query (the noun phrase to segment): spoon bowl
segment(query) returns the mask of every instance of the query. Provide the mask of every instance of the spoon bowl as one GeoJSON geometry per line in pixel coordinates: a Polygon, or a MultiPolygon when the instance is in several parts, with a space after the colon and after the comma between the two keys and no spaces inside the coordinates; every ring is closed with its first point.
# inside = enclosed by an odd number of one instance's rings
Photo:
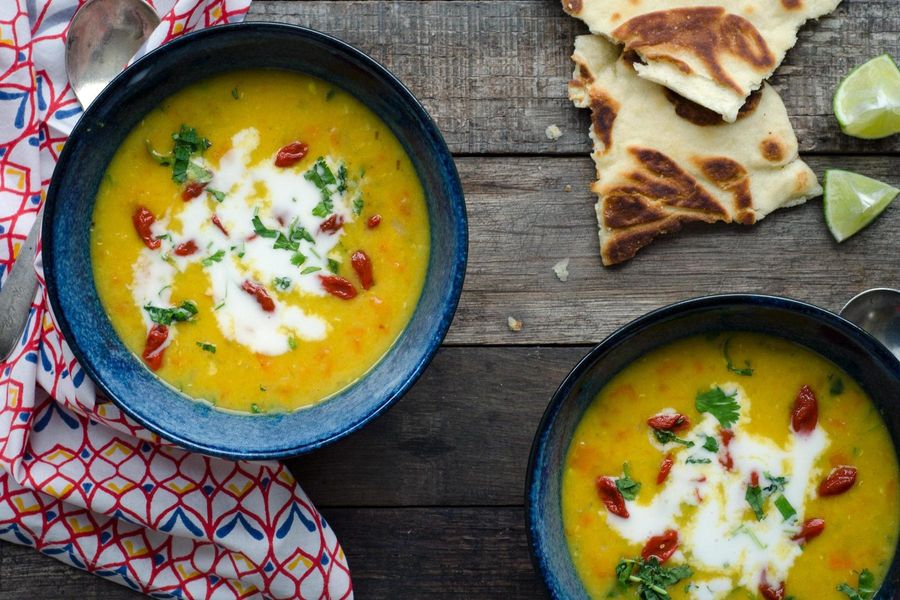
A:
{"type": "Polygon", "coordinates": [[[125,68],[136,52],[160,22],[160,18],[151,5],[143,0],[89,0],[77,12],[71,24],[66,40],[66,70],[69,81],[80,103],[86,108],[112,79],[125,68]]]}
{"type": "Polygon", "coordinates": [[[885,288],[875,288],[863,292],[852,298],[843,308],[840,312],[841,316],[857,325],[868,332],[888,348],[896,357],[900,360],[900,290],[885,288]]]}

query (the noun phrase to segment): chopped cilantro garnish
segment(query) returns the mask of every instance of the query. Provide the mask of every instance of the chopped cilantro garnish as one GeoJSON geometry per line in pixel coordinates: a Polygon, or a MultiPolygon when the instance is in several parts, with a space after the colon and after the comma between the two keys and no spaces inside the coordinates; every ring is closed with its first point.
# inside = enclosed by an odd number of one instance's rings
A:
{"type": "Polygon", "coordinates": [[[293,251],[297,251],[299,248],[299,243],[292,241],[286,236],[279,232],[277,236],[276,240],[273,246],[274,249],[283,249],[293,251]]]}
{"type": "Polygon", "coordinates": [[[352,211],[355,216],[359,216],[362,212],[364,208],[364,201],[361,196],[357,196],[353,201],[353,206],[352,211]]]}
{"type": "Polygon", "coordinates": [[[745,499],[754,512],[758,521],[762,520],[765,516],[763,508],[763,496],[761,488],[757,485],[748,485],[745,495],[745,499]]]}
{"type": "Polygon", "coordinates": [[[276,230],[270,229],[264,226],[261,220],[257,214],[253,216],[252,223],[255,233],[261,237],[266,238],[276,238],[280,233],[276,230]]]}
{"type": "Polygon", "coordinates": [[[209,194],[213,196],[216,201],[220,203],[224,201],[225,193],[221,191],[212,189],[207,187],[206,190],[209,194]]]}
{"type": "Polygon", "coordinates": [[[723,428],[728,429],[739,419],[739,405],[735,397],[737,392],[727,395],[718,386],[713,389],[706,392],[700,393],[696,396],[695,405],[697,410],[702,413],[707,412],[713,415],[720,423],[723,428]]]}
{"type": "Polygon", "coordinates": [[[331,197],[333,191],[328,188],[336,183],[335,176],[325,161],[323,157],[319,157],[314,165],[304,174],[304,178],[312,183],[319,189],[321,196],[321,201],[313,208],[312,215],[323,218],[333,212],[333,203],[331,197]]]}
{"type": "Polygon", "coordinates": [[[328,270],[335,274],[339,273],[341,263],[339,261],[329,258],[327,262],[328,270]]]}
{"type": "Polygon", "coordinates": [[[166,233],[155,237],[157,238],[155,239],[162,240],[166,240],[171,241],[172,237],[170,233],[166,233]]]}
{"type": "Polygon", "coordinates": [[[769,480],[770,484],[762,489],[765,493],[770,495],[784,490],[787,484],[788,480],[786,477],[776,477],[767,472],[764,472],[764,476],[769,480]]]}
{"type": "Polygon", "coordinates": [[[858,579],[858,589],[854,590],[847,583],[843,583],[838,586],[837,590],[845,594],[852,600],[870,600],[874,595],[876,590],[875,583],[875,578],[873,573],[867,569],[863,569],[859,574],[858,579]]]}
{"type": "Polygon", "coordinates": [[[219,250],[211,255],[205,258],[201,262],[202,266],[208,267],[215,263],[221,262],[225,255],[225,250],[219,250]]]}
{"type": "Polygon", "coordinates": [[[347,180],[348,174],[347,170],[346,165],[342,162],[339,167],[338,174],[338,192],[344,193],[347,189],[347,180]]]}
{"type": "Polygon", "coordinates": [[[326,217],[333,212],[333,201],[329,198],[324,198],[312,209],[312,215],[318,217],[322,218],[326,217]]]}
{"type": "Polygon", "coordinates": [[[754,372],[750,365],[750,361],[746,360],[744,362],[747,367],[739,368],[734,366],[730,357],[728,348],[731,339],[730,337],[725,340],[723,347],[723,354],[726,361],[726,365],[728,370],[738,375],[745,376],[751,376],[754,372]]]}
{"type": "Polygon", "coordinates": [[[830,375],[829,378],[831,382],[829,389],[829,393],[833,396],[842,394],[844,390],[844,382],[840,376],[835,377],[832,379],[833,375],[830,375]]]}
{"type": "Polygon", "coordinates": [[[640,557],[633,559],[621,559],[615,570],[618,588],[624,589],[633,584],[637,584],[637,597],[643,600],[664,600],[671,597],[666,589],[693,575],[692,569],[686,565],[680,565],[668,568],[662,566],[657,557],[652,556],[646,560],[640,557]]]}
{"type": "Polygon", "coordinates": [[[150,155],[156,162],[162,166],[168,166],[172,164],[173,158],[171,154],[164,155],[156,151],[152,146],[149,140],[145,140],[145,145],[147,150],[150,155]]]}
{"type": "Polygon", "coordinates": [[[216,347],[214,344],[210,343],[197,341],[196,344],[203,350],[215,354],[216,352],[216,347]]]}
{"type": "Polygon", "coordinates": [[[235,86],[231,91],[231,95],[233,99],[238,100],[240,97],[240,95],[237,87],[235,86]]]}
{"type": "Polygon", "coordinates": [[[273,281],[274,288],[285,291],[291,288],[292,282],[291,278],[285,277],[275,277],[273,281]]]}
{"type": "Polygon", "coordinates": [[[216,311],[220,309],[225,306],[225,300],[224,300],[213,308],[216,311]]]}
{"type": "Polygon", "coordinates": [[[260,391],[265,392],[267,391],[267,388],[265,386],[261,385],[260,384],[259,389],[260,391]]]}
{"type": "Polygon", "coordinates": [[[159,290],[158,294],[159,298],[165,290],[168,289],[172,288],[172,285],[166,285],[159,290]]]}
{"type": "Polygon", "coordinates": [[[297,347],[297,343],[296,339],[292,336],[290,336],[287,341],[288,345],[291,350],[295,350],[297,347]]]}
{"type": "Polygon", "coordinates": [[[716,453],[719,449],[719,445],[717,441],[714,437],[710,436],[705,436],[705,441],[702,447],[710,452],[716,453]]]}
{"type": "Polygon", "coordinates": [[[712,461],[708,458],[702,458],[694,456],[686,458],[685,463],[688,464],[710,464],[712,461]]]}
{"type": "Polygon", "coordinates": [[[308,241],[310,243],[314,243],[314,239],[310,233],[305,228],[294,223],[292,223],[289,229],[289,237],[291,241],[298,242],[302,240],[308,241]]]}
{"type": "Polygon", "coordinates": [[[172,308],[156,307],[148,304],[143,307],[153,323],[167,326],[175,322],[182,322],[192,320],[194,316],[198,314],[198,309],[196,304],[189,300],[185,300],[177,307],[172,308]]]}
{"type": "Polygon", "coordinates": [[[641,483],[634,481],[631,477],[630,468],[627,462],[623,466],[623,477],[616,479],[616,486],[625,499],[634,501],[641,488],[641,483]]]}
{"type": "Polygon", "coordinates": [[[689,448],[695,446],[694,442],[681,439],[676,436],[673,432],[666,430],[652,429],[653,433],[658,442],[662,444],[666,444],[671,442],[679,444],[689,448]]]}
{"type": "Polygon", "coordinates": [[[312,266],[306,268],[301,271],[301,275],[304,275],[319,271],[322,269],[319,267],[312,266]]]}
{"type": "Polygon", "coordinates": [[[292,256],[290,260],[293,265],[298,266],[302,265],[306,260],[306,256],[299,252],[295,252],[292,256]]]}
{"type": "Polygon", "coordinates": [[[784,495],[780,495],[774,502],[776,507],[779,511],[786,522],[797,514],[794,508],[784,495]]]}
{"type": "MultiPolygon", "coordinates": [[[[260,414],[262,411],[259,406],[255,403],[251,403],[251,413],[256,414],[260,414]]],[[[265,391],[265,390],[261,385],[260,388],[261,390],[265,391]]]]}
{"type": "Polygon", "coordinates": [[[194,128],[182,125],[178,133],[173,134],[174,145],[172,155],[174,159],[172,163],[173,168],[172,179],[178,183],[183,183],[188,180],[203,183],[208,182],[212,176],[211,172],[191,160],[194,155],[202,153],[212,145],[208,140],[199,136],[194,128]]]}

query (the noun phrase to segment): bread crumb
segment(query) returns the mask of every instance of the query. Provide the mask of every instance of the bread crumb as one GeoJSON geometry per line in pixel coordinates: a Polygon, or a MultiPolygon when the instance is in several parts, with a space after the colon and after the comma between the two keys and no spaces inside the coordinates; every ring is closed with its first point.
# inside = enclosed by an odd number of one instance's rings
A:
{"type": "Polygon", "coordinates": [[[564,186],[564,191],[567,192],[567,193],[572,191],[572,186],[567,184],[567,185],[564,186]]]}
{"type": "Polygon", "coordinates": [[[554,271],[558,279],[562,282],[566,282],[568,278],[569,274],[567,267],[569,263],[569,258],[564,258],[556,263],[553,267],[553,271],[554,271]]]}
{"type": "Polygon", "coordinates": [[[523,322],[511,316],[508,316],[507,323],[510,330],[514,332],[520,332],[523,326],[523,322]]]}
{"type": "Polygon", "coordinates": [[[551,140],[557,140],[562,136],[562,132],[558,126],[553,123],[546,128],[545,133],[546,137],[551,140]]]}

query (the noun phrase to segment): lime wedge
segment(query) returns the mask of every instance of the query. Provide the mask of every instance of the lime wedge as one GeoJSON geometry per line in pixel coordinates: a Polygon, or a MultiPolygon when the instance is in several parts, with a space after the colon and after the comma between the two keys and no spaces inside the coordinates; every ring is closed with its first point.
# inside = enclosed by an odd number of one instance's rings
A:
{"type": "Polygon", "coordinates": [[[842,170],[826,170],[823,202],[825,219],[828,227],[835,239],[840,243],[865,227],[881,214],[898,194],[900,190],[877,180],[851,172],[842,170]]]}
{"type": "Polygon", "coordinates": [[[869,139],[884,138],[900,131],[900,69],[888,54],[883,54],[865,63],[851,72],[838,86],[833,102],[834,113],[844,133],[858,138],[869,139]]]}

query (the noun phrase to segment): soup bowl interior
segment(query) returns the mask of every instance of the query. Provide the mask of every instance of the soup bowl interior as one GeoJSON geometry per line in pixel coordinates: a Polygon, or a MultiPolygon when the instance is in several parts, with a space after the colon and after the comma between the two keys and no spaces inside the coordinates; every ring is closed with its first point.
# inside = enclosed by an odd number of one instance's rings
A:
{"type": "Polygon", "coordinates": [[[463,195],[453,161],[439,131],[410,92],[385,69],[359,51],[329,36],[299,27],[262,23],[215,27],[182,37],[147,55],[116,78],[87,110],[63,149],[48,194],[43,231],[43,263],[48,291],[55,317],[76,358],[97,386],[140,424],[183,447],[228,458],[260,459],[289,456],[312,450],[356,430],[399,398],[425,368],[448,330],[461,290],[467,256],[467,227],[463,195]],[[249,415],[223,412],[203,403],[191,401],[156,377],[121,343],[100,303],[89,258],[91,222],[96,193],[108,163],[130,130],[165,98],[196,81],[221,73],[241,69],[281,69],[301,72],[331,82],[359,99],[388,125],[409,154],[425,192],[430,223],[430,257],[423,291],[410,322],[388,353],[360,381],[313,407],[283,414],[249,415]]]}
{"type": "MultiPolygon", "coordinates": [[[[654,311],[619,329],[588,354],[572,371],[557,390],[544,415],[533,442],[526,489],[527,526],[532,557],[552,597],[570,599],[588,598],[570,556],[563,528],[561,504],[562,471],[570,441],[584,412],[606,383],[617,373],[642,355],[675,340],[698,334],[739,330],[756,332],[784,338],[809,348],[837,364],[859,383],[875,404],[886,424],[896,451],[900,433],[900,363],[880,344],[853,324],[823,309],[789,299],[750,295],[723,295],[689,300],[654,311]]],[[[888,600],[900,589],[900,568],[896,551],[894,561],[875,599],[888,600]]]]}

